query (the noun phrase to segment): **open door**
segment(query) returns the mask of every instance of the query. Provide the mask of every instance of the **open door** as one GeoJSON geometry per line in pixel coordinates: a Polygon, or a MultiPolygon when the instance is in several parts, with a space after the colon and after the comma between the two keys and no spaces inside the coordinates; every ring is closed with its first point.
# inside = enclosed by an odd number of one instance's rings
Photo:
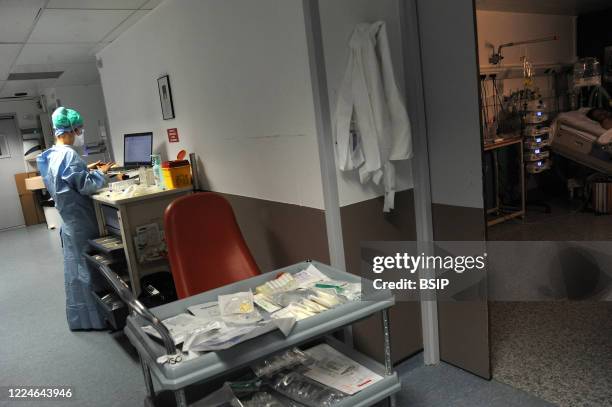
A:
{"type": "MultiPolygon", "coordinates": [[[[417,6],[424,96],[431,185],[433,236],[435,241],[485,241],[486,234],[482,179],[482,141],[479,110],[477,52],[474,3],[469,0],[452,1],[438,0],[415,0],[417,6]]],[[[488,316],[488,305],[486,298],[478,301],[438,302],[438,320],[440,359],[487,379],[491,379],[488,316]]]]}

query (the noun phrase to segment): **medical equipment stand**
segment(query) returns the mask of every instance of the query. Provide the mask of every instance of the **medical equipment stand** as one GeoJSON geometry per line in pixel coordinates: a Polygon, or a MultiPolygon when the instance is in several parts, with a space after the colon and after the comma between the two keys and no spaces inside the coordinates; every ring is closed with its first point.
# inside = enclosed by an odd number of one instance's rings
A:
{"type": "Polygon", "coordinates": [[[169,337],[166,329],[160,321],[186,311],[189,306],[217,300],[218,295],[249,290],[275,278],[279,273],[297,273],[312,263],[322,272],[332,279],[353,282],[362,281],[358,276],[337,270],[318,262],[303,262],[154,308],[152,312],[141,305],[118,276],[107,267],[102,266],[98,269],[132,310],[124,332],[139,354],[147,391],[146,405],[153,405],[155,397],[154,377],[160,391],[167,390],[173,391],[177,406],[186,407],[187,403],[184,390],[187,386],[204,383],[247,367],[260,359],[288,348],[321,339],[347,356],[383,377],[383,379],[338,403],[335,407],[368,407],[388,398],[390,406],[395,406],[394,394],[401,389],[400,381],[392,366],[388,310],[395,302],[393,295],[386,291],[377,291],[363,301],[352,301],[298,322],[289,336],[285,337],[279,332],[272,332],[242,343],[224,351],[204,353],[186,363],[169,337]],[[381,311],[384,340],[384,366],[327,335],[381,311]],[[142,327],[150,324],[156,329],[164,340],[162,346],[143,331],[142,327]],[[157,362],[160,357],[168,361],[164,363],[157,362]]]}
{"type": "Polygon", "coordinates": [[[487,226],[492,226],[510,219],[518,217],[524,218],[525,212],[525,178],[524,174],[525,170],[523,156],[523,149],[522,136],[517,136],[504,138],[500,140],[496,140],[491,143],[485,143],[484,148],[485,152],[489,151],[493,154],[495,179],[495,189],[496,207],[487,210],[487,215],[500,212],[509,211],[507,213],[503,213],[487,221],[487,226]],[[508,147],[515,146],[519,149],[519,157],[520,189],[521,194],[519,208],[514,208],[502,207],[502,203],[499,198],[499,165],[497,157],[497,153],[499,149],[508,147]]]}

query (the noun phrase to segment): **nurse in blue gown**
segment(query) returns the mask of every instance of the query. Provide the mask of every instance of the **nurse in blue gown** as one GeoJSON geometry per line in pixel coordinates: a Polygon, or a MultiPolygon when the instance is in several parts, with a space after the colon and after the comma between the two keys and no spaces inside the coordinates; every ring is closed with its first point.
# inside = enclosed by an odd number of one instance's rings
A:
{"type": "Polygon", "coordinates": [[[68,325],[71,330],[105,329],[105,323],[98,311],[92,293],[93,286],[92,277],[83,255],[89,249],[88,240],[99,236],[96,218],[91,195],[108,183],[106,173],[112,164],[104,164],[96,163],[88,166],[74,148],[84,145],[83,121],[79,113],[72,109],[61,107],[54,111],[52,118],[56,142],[53,147],[43,152],[37,159],[38,167],[46,187],[54,201],[63,221],[61,236],[63,249],[66,302],[66,310],[68,325]]]}

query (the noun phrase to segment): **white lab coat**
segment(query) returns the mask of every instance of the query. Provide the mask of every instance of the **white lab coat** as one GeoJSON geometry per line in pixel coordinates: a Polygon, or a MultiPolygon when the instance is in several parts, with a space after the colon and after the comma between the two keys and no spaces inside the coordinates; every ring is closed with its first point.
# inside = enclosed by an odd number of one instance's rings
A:
{"type": "Polygon", "coordinates": [[[386,30],[384,22],[357,24],[349,42],[350,54],[344,78],[338,94],[335,116],[334,133],[338,168],[343,171],[358,169],[361,183],[373,182],[378,185],[383,181],[385,194],[384,211],[387,212],[394,208],[395,182],[395,169],[392,161],[408,159],[412,157],[412,145],[409,119],[395,80],[386,30]]]}

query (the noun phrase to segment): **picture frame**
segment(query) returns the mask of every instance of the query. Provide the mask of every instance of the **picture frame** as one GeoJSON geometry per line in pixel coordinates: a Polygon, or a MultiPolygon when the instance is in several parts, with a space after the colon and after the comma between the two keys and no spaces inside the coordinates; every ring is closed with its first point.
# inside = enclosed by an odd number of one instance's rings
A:
{"type": "Polygon", "coordinates": [[[167,120],[174,119],[175,117],[172,95],[169,78],[169,75],[163,75],[157,79],[162,115],[163,120],[167,120]]]}

